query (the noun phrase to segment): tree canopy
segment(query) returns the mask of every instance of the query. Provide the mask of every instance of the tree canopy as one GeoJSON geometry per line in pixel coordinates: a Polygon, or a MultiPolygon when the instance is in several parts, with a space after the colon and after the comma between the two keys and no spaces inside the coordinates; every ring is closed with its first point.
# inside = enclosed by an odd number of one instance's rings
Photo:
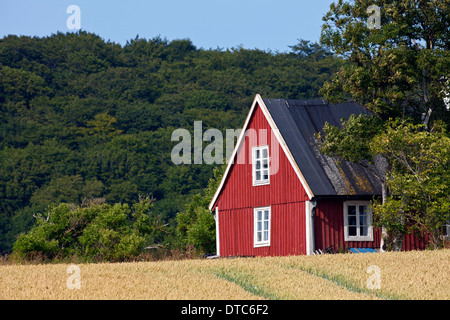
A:
{"type": "Polygon", "coordinates": [[[332,75],[343,62],[318,44],[300,40],[290,52],[276,53],[253,49],[239,48],[207,50],[197,47],[188,39],[168,40],[158,37],[151,39],[136,38],[130,40],[123,46],[104,40],[97,35],[83,31],[75,33],[58,33],[48,37],[6,36],[0,42],[0,252],[10,252],[17,235],[30,229],[37,222],[32,214],[44,214],[50,204],[71,203],[78,206],[90,198],[104,198],[107,205],[138,203],[139,196],[154,198],[152,214],[160,216],[164,222],[175,228],[177,213],[185,210],[185,204],[191,196],[201,192],[212,176],[213,165],[174,165],[171,160],[171,132],[180,127],[192,132],[194,121],[202,121],[203,129],[214,128],[224,131],[241,127],[255,94],[277,98],[317,98],[322,83],[332,75]]]}
{"type": "Polygon", "coordinates": [[[324,23],[322,28],[321,41],[337,54],[349,61],[326,83],[321,91],[328,100],[333,101],[349,97],[366,106],[384,121],[390,117],[412,117],[428,125],[430,119],[445,119],[448,124],[450,119],[444,100],[449,88],[450,52],[450,0],[425,1],[421,0],[366,0],[348,1],[340,0],[331,5],[328,13],[323,17],[324,23]],[[367,10],[370,6],[377,6],[380,11],[379,28],[369,28],[368,23],[370,16],[367,10]]]}
{"type": "Polygon", "coordinates": [[[448,131],[450,127],[449,88],[450,52],[450,2],[446,0],[423,1],[419,0],[385,0],[371,1],[367,0],[347,1],[340,0],[330,6],[330,10],[323,18],[324,22],[321,38],[322,43],[328,46],[337,54],[345,58],[346,62],[330,80],[326,81],[320,92],[331,102],[351,98],[372,110],[372,117],[361,116],[344,119],[340,128],[325,124],[324,134],[318,136],[321,140],[321,150],[327,154],[363,164],[367,160],[379,165],[378,177],[383,187],[382,202],[374,204],[374,212],[378,225],[383,227],[383,240],[389,249],[401,250],[403,234],[420,230],[419,235],[430,235],[432,246],[438,246],[443,224],[449,219],[450,204],[448,196],[450,163],[448,157],[448,131]],[[378,25],[375,29],[369,22],[370,5],[379,9],[378,25]]]}

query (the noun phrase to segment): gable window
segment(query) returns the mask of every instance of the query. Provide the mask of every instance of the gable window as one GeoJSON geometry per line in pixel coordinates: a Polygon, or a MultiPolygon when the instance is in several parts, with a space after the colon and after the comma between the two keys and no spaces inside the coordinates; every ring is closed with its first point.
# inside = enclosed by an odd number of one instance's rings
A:
{"type": "Polygon", "coordinates": [[[253,186],[268,184],[270,183],[269,176],[269,150],[268,146],[263,146],[259,147],[254,147],[252,150],[252,159],[253,163],[252,164],[253,186]]]}
{"type": "Polygon", "coordinates": [[[271,207],[263,207],[261,208],[254,208],[254,247],[270,246],[270,236],[271,214],[271,207]]]}
{"type": "Polygon", "coordinates": [[[365,201],[355,201],[351,202],[344,202],[344,231],[345,241],[373,241],[372,213],[370,207],[369,202],[365,201]]]}

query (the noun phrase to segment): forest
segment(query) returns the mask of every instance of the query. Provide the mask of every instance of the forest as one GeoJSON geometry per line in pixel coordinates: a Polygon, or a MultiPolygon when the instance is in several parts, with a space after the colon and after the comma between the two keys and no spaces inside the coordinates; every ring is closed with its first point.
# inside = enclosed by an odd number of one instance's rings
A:
{"type": "MultiPolygon", "coordinates": [[[[27,232],[52,211],[54,217],[64,221],[77,214],[84,219],[94,219],[91,213],[68,208],[69,204],[80,209],[98,201],[117,213],[117,217],[133,217],[142,222],[143,212],[147,212],[146,223],[166,229],[147,239],[147,245],[176,242],[177,214],[186,210],[188,203],[206,188],[215,168],[221,166],[208,164],[176,165],[171,161],[171,151],[176,142],[171,141],[171,134],[177,127],[193,131],[194,121],[202,121],[203,129],[214,128],[221,130],[241,128],[255,94],[273,98],[318,98],[320,88],[345,62],[320,44],[301,40],[291,46],[289,52],[271,52],[240,47],[227,49],[220,48],[210,49],[198,48],[188,39],[169,40],[160,37],[144,39],[137,36],[122,46],[85,31],[73,33],[58,33],[47,37],[7,36],[0,40],[0,254],[9,254],[19,234],[27,232]]],[[[143,233],[146,229],[141,226],[133,229],[143,233]]],[[[106,214],[97,225],[108,220],[106,214]]]]}

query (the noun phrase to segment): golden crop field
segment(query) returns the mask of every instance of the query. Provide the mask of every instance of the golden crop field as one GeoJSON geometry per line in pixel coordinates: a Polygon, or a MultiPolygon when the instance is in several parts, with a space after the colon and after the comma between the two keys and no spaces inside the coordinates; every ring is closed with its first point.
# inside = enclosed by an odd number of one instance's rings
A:
{"type": "Polygon", "coordinates": [[[273,299],[334,299],[435,299],[446,300],[450,299],[450,248],[445,250],[378,253],[364,254],[343,254],[312,256],[269,257],[259,258],[206,259],[148,262],[85,264],[79,264],[72,268],[67,264],[22,265],[6,264],[0,265],[0,299],[61,299],[65,300],[80,299],[146,299],[159,300],[163,299],[192,300],[216,299],[220,300],[273,299]]]}

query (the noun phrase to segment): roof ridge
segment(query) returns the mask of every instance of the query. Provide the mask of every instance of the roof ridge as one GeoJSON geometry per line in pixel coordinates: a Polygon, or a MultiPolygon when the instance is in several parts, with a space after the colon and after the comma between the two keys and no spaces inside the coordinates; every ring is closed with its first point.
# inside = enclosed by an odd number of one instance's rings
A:
{"type": "Polygon", "coordinates": [[[290,99],[270,98],[263,98],[263,100],[271,102],[283,102],[288,106],[286,107],[304,106],[325,105],[329,105],[329,102],[322,98],[299,99],[290,99]]]}

